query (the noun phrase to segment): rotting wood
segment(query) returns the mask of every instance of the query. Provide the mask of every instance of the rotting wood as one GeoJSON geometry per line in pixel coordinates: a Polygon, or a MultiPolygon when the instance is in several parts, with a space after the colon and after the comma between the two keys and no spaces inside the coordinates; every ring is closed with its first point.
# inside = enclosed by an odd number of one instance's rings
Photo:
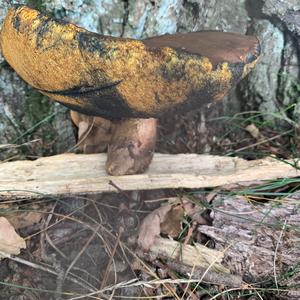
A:
{"type": "Polygon", "coordinates": [[[283,199],[270,200],[266,203],[250,202],[248,197],[223,195],[219,194],[212,202],[211,213],[212,225],[198,225],[197,230],[206,237],[211,238],[215,247],[211,249],[200,244],[184,245],[176,241],[158,237],[147,252],[142,254],[145,259],[151,261],[158,258],[163,259],[164,263],[173,270],[185,275],[192,278],[203,278],[203,282],[211,282],[231,287],[239,287],[266,281],[268,285],[273,282],[283,287],[288,287],[287,292],[289,299],[299,299],[300,292],[299,285],[300,243],[300,191],[283,199]]]}
{"type": "Polygon", "coordinates": [[[165,264],[174,271],[181,273],[188,277],[188,278],[198,280],[197,284],[199,283],[199,279],[202,279],[201,282],[213,284],[220,285],[228,287],[241,288],[243,285],[243,281],[241,276],[230,274],[212,271],[208,268],[197,267],[193,267],[185,265],[180,262],[173,261],[168,259],[165,264]]]}
{"type": "Polygon", "coordinates": [[[229,269],[226,269],[221,263],[224,257],[224,253],[220,251],[214,250],[197,243],[194,245],[184,245],[181,243],[173,240],[162,238],[157,237],[154,242],[150,249],[151,254],[157,257],[162,256],[171,259],[180,261],[182,264],[193,267],[201,267],[205,269],[208,268],[212,271],[224,273],[230,273],[229,269]]]}
{"type": "Polygon", "coordinates": [[[63,154],[55,156],[40,158],[34,161],[24,161],[8,162],[0,164],[0,200],[9,197],[39,197],[47,195],[88,194],[107,192],[116,192],[116,189],[108,182],[112,181],[123,190],[144,190],[166,188],[197,188],[214,187],[232,184],[281,178],[297,177],[300,173],[291,165],[273,158],[268,158],[250,161],[239,158],[206,155],[188,154],[169,155],[165,154],[155,154],[153,161],[148,171],[144,174],[120,176],[108,176],[105,171],[106,154],[63,154]]]}
{"type": "Polygon", "coordinates": [[[198,230],[206,236],[212,239],[215,245],[215,249],[225,253],[221,264],[230,270],[231,273],[240,276],[249,283],[253,283],[266,280],[277,282],[278,285],[290,287],[288,292],[291,297],[287,299],[300,299],[291,296],[289,291],[300,293],[299,284],[300,244],[300,193],[296,192],[288,198],[279,199],[265,203],[256,203],[250,202],[246,197],[236,196],[220,195],[215,198],[212,203],[213,219],[212,226],[203,225],[199,225],[198,230]]]}
{"type": "Polygon", "coordinates": [[[241,276],[230,274],[229,269],[224,267],[222,263],[224,256],[224,252],[212,249],[198,243],[191,245],[184,245],[178,241],[157,237],[148,252],[145,253],[138,251],[138,255],[143,258],[150,261],[154,259],[163,259],[164,263],[172,269],[189,277],[190,280],[197,279],[197,280],[201,279],[203,282],[208,283],[228,286],[229,287],[241,287],[243,282],[241,276]]]}

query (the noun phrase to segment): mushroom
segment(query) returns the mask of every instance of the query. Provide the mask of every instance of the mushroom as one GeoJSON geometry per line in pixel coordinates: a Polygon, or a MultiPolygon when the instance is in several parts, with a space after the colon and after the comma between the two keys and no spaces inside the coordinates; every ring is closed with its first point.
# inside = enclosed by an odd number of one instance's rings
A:
{"type": "Polygon", "coordinates": [[[196,109],[206,104],[216,102],[223,98],[237,82],[245,76],[254,66],[260,53],[260,46],[256,37],[215,31],[180,33],[155,37],[142,40],[105,36],[90,32],[73,24],[57,21],[35,10],[25,6],[11,8],[4,21],[0,35],[0,42],[2,53],[7,61],[23,79],[35,89],[75,111],[82,114],[104,118],[113,122],[112,135],[108,143],[107,173],[114,175],[132,174],[144,172],[150,163],[154,152],[156,136],[157,117],[167,113],[184,112],[196,109]]]}

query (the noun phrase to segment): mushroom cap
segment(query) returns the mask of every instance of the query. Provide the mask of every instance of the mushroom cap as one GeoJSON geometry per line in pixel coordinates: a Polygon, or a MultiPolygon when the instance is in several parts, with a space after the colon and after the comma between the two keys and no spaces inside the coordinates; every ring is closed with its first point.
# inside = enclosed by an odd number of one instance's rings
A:
{"type": "Polygon", "coordinates": [[[5,19],[0,35],[0,46],[5,59],[26,82],[42,93],[72,109],[81,113],[113,119],[132,117],[155,117],[174,110],[187,111],[195,109],[205,104],[221,100],[235,84],[248,73],[255,64],[260,53],[259,42],[256,37],[215,31],[207,31],[167,35],[141,40],[105,36],[90,32],[73,24],[58,21],[26,6],[19,6],[11,9],[5,19]]]}

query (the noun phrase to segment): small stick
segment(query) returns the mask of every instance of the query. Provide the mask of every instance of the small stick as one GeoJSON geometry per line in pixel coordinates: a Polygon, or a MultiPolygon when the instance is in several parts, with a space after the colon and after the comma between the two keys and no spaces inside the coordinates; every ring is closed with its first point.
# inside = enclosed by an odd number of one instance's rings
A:
{"type": "Polygon", "coordinates": [[[86,243],[79,252],[67,269],[64,275],[64,280],[65,280],[68,274],[73,267],[76,263],[85,250],[95,237],[99,230],[101,226],[100,223],[93,232],[92,234],[86,243]]]}
{"type": "MultiPolygon", "coordinates": [[[[167,271],[168,275],[174,280],[179,278],[174,274],[174,273],[169,267],[164,265],[164,264],[157,260],[154,263],[159,267],[163,269],[166,269],[167,267],[167,271]]],[[[188,287],[188,285],[182,284],[180,284],[181,287],[183,291],[186,291],[183,293],[188,293],[192,300],[198,300],[196,299],[194,294],[188,287]]],[[[169,284],[168,285],[170,289],[173,289],[169,284]]],[[[177,291],[174,291],[174,295],[176,292],[177,291]]],[[[183,297],[182,298],[183,300],[183,297]]]]}
{"type": "Polygon", "coordinates": [[[266,143],[279,138],[282,136],[284,136],[292,131],[290,130],[284,132],[274,136],[270,138],[265,139],[253,144],[249,145],[246,146],[233,151],[233,153],[241,152],[241,151],[258,146],[259,145],[266,143]]]}
{"type": "Polygon", "coordinates": [[[131,202],[132,202],[133,199],[123,190],[111,180],[109,180],[109,185],[110,185],[117,189],[118,192],[125,196],[128,201],[131,202]]]}
{"type": "Polygon", "coordinates": [[[105,286],[106,282],[108,278],[109,268],[112,262],[118,246],[120,242],[121,235],[122,235],[123,230],[120,226],[119,231],[119,232],[112,251],[108,262],[107,265],[103,278],[100,288],[101,289],[103,289],[105,286]]]}
{"type": "Polygon", "coordinates": [[[194,278],[202,278],[203,276],[203,282],[213,284],[222,285],[230,287],[240,287],[242,284],[242,279],[240,276],[229,274],[213,272],[214,271],[208,271],[207,273],[207,269],[199,267],[194,268],[192,267],[181,264],[172,260],[167,260],[166,263],[169,267],[176,271],[188,276],[192,273],[194,278]]]}
{"type": "MultiPolygon", "coordinates": [[[[59,276],[59,274],[54,270],[48,267],[43,266],[23,259],[18,257],[13,257],[10,255],[2,251],[0,251],[0,255],[3,257],[10,259],[16,262],[30,267],[36,269],[47,272],[56,276],[59,276]]],[[[92,292],[96,291],[90,287],[89,286],[84,284],[80,281],[75,278],[71,277],[67,277],[69,278],[67,279],[76,284],[91,292],[92,292]]]]}

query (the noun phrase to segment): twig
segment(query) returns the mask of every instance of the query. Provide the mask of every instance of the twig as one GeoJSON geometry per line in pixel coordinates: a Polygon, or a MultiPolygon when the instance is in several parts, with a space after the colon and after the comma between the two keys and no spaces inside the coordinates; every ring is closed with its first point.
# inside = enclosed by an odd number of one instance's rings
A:
{"type": "MultiPolygon", "coordinates": [[[[42,246],[44,243],[44,238],[49,243],[51,247],[65,259],[67,258],[62,251],[59,250],[52,241],[48,234],[48,230],[43,230],[43,232],[41,232],[41,249],[44,250],[43,252],[42,250],[42,256],[45,261],[47,261],[48,256],[45,254],[45,244],[44,247],[42,246]]],[[[53,207],[52,207],[51,212],[48,216],[47,219],[43,225],[43,229],[48,228],[50,222],[53,216],[53,213],[57,204],[57,201],[53,207]]]]}
{"type": "Polygon", "coordinates": [[[64,280],[65,280],[68,274],[73,267],[76,263],[80,257],[86,249],[88,246],[92,241],[98,232],[101,226],[101,224],[99,224],[93,232],[89,239],[88,240],[76,256],[73,260],[72,262],[67,269],[64,275],[64,280]]]}
{"type": "MultiPolygon", "coordinates": [[[[18,257],[13,257],[10,255],[2,251],[0,251],[0,256],[10,259],[16,262],[30,267],[36,269],[47,272],[56,276],[60,275],[55,271],[53,269],[36,264],[23,259],[18,257]]],[[[94,292],[95,290],[87,286],[73,277],[69,277],[68,280],[72,281],[74,283],[79,285],[85,289],[91,292],[94,292]]]]}
{"type": "MultiPolygon", "coordinates": [[[[201,282],[219,285],[223,285],[231,287],[240,287],[242,284],[242,278],[239,276],[234,275],[230,274],[218,273],[208,270],[208,268],[203,268],[199,267],[195,268],[181,264],[173,260],[169,260],[165,262],[169,267],[176,271],[188,276],[192,273],[194,278],[197,278],[197,283],[201,282]]],[[[193,283],[193,280],[189,281],[193,283]]]]}
{"type": "Polygon", "coordinates": [[[131,202],[132,202],[133,199],[123,190],[111,180],[109,180],[109,185],[110,185],[117,189],[118,192],[125,196],[128,201],[131,202]]]}
{"type": "Polygon", "coordinates": [[[108,277],[109,269],[110,266],[112,262],[118,246],[119,245],[122,232],[123,231],[119,230],[119,233],[117,237],[115,242],[114,247],[110,255],[109,261],[108,261],[107,265],[103,278],[100,288],[103,289],[106,283],[108,277]]]}
{"type": "Polygon", "coordinates": [[[21,145],[15,144],[0,144],[0,150],[4,149],[17,148],[24,146],[27,146],[33,143],[40,142],[41,142],[41,139],[36,139],[29,141],[25,143],[19,144],[21,145]]]}
{"type": "Polygon", "coordinates": [[[75,145],[70,148],[67,152],[71,152],[77,148],[78,146],[82,144],[82,141],[83,143],[86,138],[87,138],[94,126],[95,121],[95,117],[94,117],[92,122],[89,127],[87,131],[84,135],[75,145]]]}
{"type": "MultiPolygon", "coordinates": [[[[184,297],[188,292],[189,297],[193,298],[191,299],[193,300],[197,300],[196,296],[193,291],[191,291],[189,287],[190,287],[190,283],[188,283],[187,282],[186,287],[182,296],[182,299],[184,299],[184,297]]],[[[189,279],[191,279],[193,277],[195,268],[193,265],[192,270],[189,274],[189,279]]]]}
{"type": "MultiPolygon", "coordinates": [[[[69,300],[76,300],[85,298],[94,296],[95,295],[102,292],[112,291],[112,290],[125,287],[128,286],[125,284],[129,284],[135,282],[136,282],[137,279],[134,279],[127,282],[122,282],[110,287],[106,287],[105,289],[97,291],[95,291],[85,295],[76,296],[72,298],[69,298],[69,300]]],[[[110,299],[107,296],[102,294],[103,297],[105,297],[105,299],[110,299]]]]}
{"type": "Polygon", "coordinates": [[[66,255],[63,252],[58,249],[51,239],[47,231],[44,232],[44,233],[46,240],[53,249],[58,253],[65,259],[67,259],[66,255]]]}
{"type": "MultiPolygon", "coordinates": [[[[56,247],[55,247],[50,238],[47,240],[47,230],[43,230],[41,233],[40,238],[41,254],[41,258],[46,262],[50,264],[51,263],[58,275],[57,274],[56,283],[56,299],[60,300],[61,298],[62,293],[63,281],[64,271],[60,264],[57,261],[54,255],[48,256],[46,253],[46,247],[45,240],[56,250],[58,250],[58,253],[63,255],[64,258],[63,252],[62,254],[56,247]]],[[[57,200],[51,209],[51,210],[46,220],[42,222],[42,228],[44,229],[48,227],[53,215],[53,213],[57,204],[57,200]]]]}
{"type": "Polygon", "coordinates": [[[291,132],[291,130],[289,130],[274,136],[270,138],[265,139],[253,144],[249,145],[246,146],[233,151],[233,153],[241,152],[241,151],[258,146],[259,145],[266,143],[281,137],[282,136],[283,136],[291,132]]]}
{"type": "MultiPolygon", "coordinates": [[[[154,262],[159,268],[164,269],[168,268],[167,273],[172,279],[178,279],[178,277],[172,271],[169,267],[164,265],[164,264],[157,260],[154,262]]],[[[192,292],[188,289],[188,284],[185,288],[182,283],[181,285],[180,283],[182,290],[186,289],[189,294],[189,296],[192,292]]],[[[172,290],[173,294],[177,296],[178,297],[175,289],[169,284],[168,283],[168,287],[172,290]]],[[[185,290],[184,295],[186,292],[185,290]]],[[[182,299],[184,298],[182,297],[181,297],[182,299]]],[[[180,298],[178,299],[180,300],[180,298]]]]}

